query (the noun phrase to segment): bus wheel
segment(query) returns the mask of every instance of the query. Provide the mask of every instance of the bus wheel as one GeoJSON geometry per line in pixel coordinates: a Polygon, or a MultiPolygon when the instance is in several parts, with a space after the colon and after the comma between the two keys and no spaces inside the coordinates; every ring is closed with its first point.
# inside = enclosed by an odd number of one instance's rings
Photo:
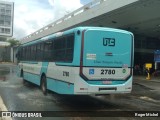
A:
{"type": "Polygon", "coordinates": [[[47,95],[47,84],[46,77],[43,75],[41,79],[41,89],[44,95],[47,95]]]}
{"type": "Polygon", "coordinates": [[[23,84],[27,83],[26,82],[26,80],[24,78],[23,70],[21,70],[20,78],[21,77],[23,81],[23,84]]]}

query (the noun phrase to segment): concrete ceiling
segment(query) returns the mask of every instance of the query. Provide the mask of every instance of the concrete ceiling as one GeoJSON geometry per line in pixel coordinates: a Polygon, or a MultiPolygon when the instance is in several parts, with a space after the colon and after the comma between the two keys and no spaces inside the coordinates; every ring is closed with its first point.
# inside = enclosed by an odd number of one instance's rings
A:
{"type": "Polygon", "coordinates": [[[82,25],[86,25],[101,26],[112,27],[125,29],[130,31],[136,34],[139,34],[144,35],[150,37],[155,37],[160,39],[160,0],[141,0],[137,2],[132,4],[118,9],[102,15],[89,20],[82,23],[82,25]]]}
{"type": "MultiPolygon", "coordinates": [[[[28,42],[56,32],[63,31],[67,29],[72,28],[78,26],[100,26],[118,28],[124,29],[132,32],[136,34],[144,36],[158,38],[160,41],[160,0],[114,0],[114,3],[113,0],[100,0],[103,1],[101,4],[95,5],[95,7],[91,7],[94,3],[94,2],[87,5],[71,13],[65,17],[65,16],[59,20],[54,22],[50,24],[30,35],[21,40],[23,41],[21,42],[28,42]],[[65,18],[70,17],[70,19],[65,20],[67,19],[65,18]],[[80,14],[77,14],[77,12],[80,12],[80,14]]],[[[99,0],[94,0],[97,1],[101,1],[99,0]]]]}

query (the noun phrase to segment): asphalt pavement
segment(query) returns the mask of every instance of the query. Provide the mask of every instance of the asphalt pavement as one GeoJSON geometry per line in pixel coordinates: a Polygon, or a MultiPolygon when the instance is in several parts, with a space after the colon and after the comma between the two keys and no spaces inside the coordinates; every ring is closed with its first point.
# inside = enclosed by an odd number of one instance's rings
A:
{"type": "MultiPolygon", "coordinates": [[[[4,74],[3,73],[5,73],[6,72],[4,68],[6,68],[6,65],[9,70],[11,66],[17,66],[15,64],[9,63],[0,63],[0,74],[1,72],[0,77],[0,81],[5,81],[6,77],[2,75],[4,74]],[[3,71],[4,72],[2,72],[2,71],[3,71]]],[[[2,116],[1,110],[2,111],[6,111],[4,112],[8,111],[6,106],[5,105],[3,100],[0,94],[0,116],[2,116]]],[[[2,117],[4,118],[0,117],[0,120],[12,120],[12,118],[10,117],[2,117]]]]}
{"type": "Polygon", "coordinates": [[[151,80],[150,78],[149,80],[145,78],[148,76],[134,76],[133,80],[134,78],[134,81],[133,82],[147,87],[151,89],[160,90],[160,86],[155,85],[160,83],[160,77],[155,77],[151,76],[151,80]]]}
{"type": "MultiPolygon", "coordinates": [[[[135,85],[135,84],[140,86],[144,86],[144,91],[146,86],[147,91],[148,89],[155,90],[160,90],[160,86],[159,88],[160,83],[160,79],[157,77],[151,77],[151,80],[146,80],[146,76],[134,76],[133,85],[133,93],[132,92],[131,98],[135,98],[134,100],[138,100],[137,99],[133,94],[135,95],[136,91],[138,91],[139,88],[138,87],[134,87],[135,85]]],[[[3,74],[9,71],[10,75],[11,74],[9,79],[13,78],[13,74],[15,77],[15,71],[12,71],[11,66],[15,68],[16,66],[17,65],[9,64],[0,64],[0,71],[2,71],[3,69],[3,74]]],[[[0,95],[0,111],[8,111],[7,108],[4,103],[5,103],[5,99],[3,98],[2,100],[2,95],[0,95]]],[[[13,83],[9,86],[12,87],[16,87],[13,85],[17,85],[18,87],[23,87],[23,89],[21,89],[21,92],[27,91],[26,90],[27,86],[26,88],[22,86],[21,86],[21,82],[17,81],[15,81],[9,80],[11,81],[7,81],[13,83]],[[24,91],[23,90],[24,88],[24,91]]],[[[111,108],[119,104],[117,101],[115,103],[113,99],[110,101],[111,100],[106,101],[111,103],[111,108]],[[116,105],[114,104],[117,103],[116,105]],[[113,101],[113,105],[112,103],[113,101]]],[[[0,72],[0,82],[6,80],[5,76],[1,75],[2,73],[0,72]]],[[[42,94],[41,91],[35,89],[34,91],[36,90],[37,96],[35,97],[42,96],[37,94],[42,94]]],[[[0,116],[0,120],[13,120],[9,117],[4,118],[6,117],[1,118],[0,116]]],[[[65,102],[64,101],[69,98],[65,98],[61,97],[62,101],[66,104],[68,104],[69,103],[65,102]]],[[[145,96],[142,95],[144,95],[143,92],[141,97],[140,95],[140,99],[146,100],[145,96]]],[[[74,98],[68,100],[71,101],[77,101],[78,98],[75,100],[75,98],[73,99],[74,98]]],[[[157,95],[153,96],[152,94],[151,97],[156,99],[157,95]]],[[[127,103],[129,95],[126,99],[126,104],[130,104],[131,103],[127,103]]],[[[25,97],[25,96],[21,94],[17,94],[21,97],[25,97]]],[[[49,105],[48,101],[45,100],[45,104],[47,105],[47,104],[49,105]]],[[[104,105],[104,103],[102,103],[102,107],[99,108],[102,109],[103,109],[104,105]]],[[[50,99],[52,100],[51,105],[53,105],[53,97],[50,99]]],[[[99,103],[96,103],[95,106],[99,106],[99,103]]],[[[72,102],[70,102],[69,105],[69,106],[72,105],[72,102]]],[[[80,101],[83,105],[85,102],[80,101]]],[[[55,99],[56,104],[58,100],[55,99]]],[[[8,93],[12,92],[11,89],[8,93]]],[[[90,106],[89,104],[90,109],[93,104],[90,106]]],[[[22,107],[17,105],[16,107],[22,107]]],[[[55,107],[54,109],[59,109],[54,106],[55,107]]],[[[119,109],[117,106],[115,109],[119,109]]],[[[110,104],[107,104],[107,108],[109,105],[110,104]]],[[[20,90],[18,89],[16,90],[19,90],[15,92],[17,92],[20,90]]],[[[34,96],[35,95],[29,94],[30,95],[34,96]]],[[[92,101],[90,100],[91,101],[86,104],[88,104],[92,101]]],[[[136,111],[138,109],[136,108],[135,108],[136,111]]],[[[12,98],[12,94],[10,97],[12,98]]],[[[105,100],[105,101],[109,98],[103,100],[105,100]]],[[[120,98],[119,101],[120,102],[121,102],[120,98]]],[[[40,103],[43,101],[39,101],[40,103]]],[[[137,107],[136,102],[135,105],[137,107]]],[[[87,98],[85,97],[84,97],[85,99],[87,98]]],[[[152,99],[151,99],[152,101],[154,100],[152,99]]],[[[95,101],[92,102],[95,103],[95,101]]],[[[125,102],[121,103],[124,104],[124,103],[125,102]]],[[[74,104],[77,105],[77,104],[78,103],[74,104]]],[[[45,107],[42,105],[41,105],[41,106],[45,107]]],[[[143,105],[144,107],[146,106],[144,105],[143,105]]],[[[16,101],[18,100],[17,98],[16,101]]],[[[130,100],[133,101],[132,99],[130,100]]],[[[78,108],[80,107],[79,105],[78,108]]],[[[17,77],[16,79],[18,79],[17,77]]],[[[31,87],[30,85],[29,87],[31,87]]],[[[29,108],[31,108],[30,106],[29,108]]],[[[34,109],[33,107],[32,109],[34,109]]],[[[53,111],[53,107],[52,109],[53,111]]],[[[133,109],[132,107],[131,109],[133,109]]],[[[1,117],[1,113],[0,115],[1,117]]],[[[159,101],[159,98],[158,99],[159,101]]],[[[121,107],[120,108],[121,110],[121,107]]],[[[48,108],[47,109],[48,111],[48,108]]]]}

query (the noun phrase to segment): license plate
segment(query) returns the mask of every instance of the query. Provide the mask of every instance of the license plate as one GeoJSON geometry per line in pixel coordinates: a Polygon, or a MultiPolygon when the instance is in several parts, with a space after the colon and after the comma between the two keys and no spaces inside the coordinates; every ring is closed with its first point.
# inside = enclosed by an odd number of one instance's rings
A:
{"type": "Polygon", "coordinates": [[[112,81],[104,81],[101,83],[106,84],[112,84],[112,81]]]}

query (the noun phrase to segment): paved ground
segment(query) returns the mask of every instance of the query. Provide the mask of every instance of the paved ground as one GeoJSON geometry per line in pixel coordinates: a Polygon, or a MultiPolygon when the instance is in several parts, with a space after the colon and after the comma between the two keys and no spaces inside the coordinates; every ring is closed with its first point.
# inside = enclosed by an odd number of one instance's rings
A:
{"type": "MultiPolygon", "coordinates": [[[[120,111],[160,111],[160,84],[159,79],[145,80],[145,76],[134,76],[133,87],[132,93],[130,94],[111,95],[103,96],[69,96],[59,95],[52,92],[51,92],[46,96],[43,95],[40,89],[36,86],[32,84],[28,83],[24,85],[23,84],[22,80],[16,76],[16,67],[17,66],[8,64],[6,65],[0,65],[0,70],[4,69],[2,70],[4,71],[0,73],[7,74],[4,79],[1,74],[0,87],[0,110],[5,111],[6,111],[6,107],[9,111],[38,111],[36,110],[43,111],[73,111],[77,110],[88,111],[111,111],[115,112],[120,111]],[[1,98],[1,96],[3,98],[3,102],[1,98]]],[[[80,119],[89,120],[96,120],[100,118],[92,117],[65,117],[59,118],[59,117],[55,119],[64,120],[62,119],[67,120],[65,119],[72,120],[82,120],[80,119]]],[[[122,120],[120,119],[128,120],[129,118],[127,117],[123,117],[111,118],[101,117],[101,120],[111,119],[116,120],[122,120]]],[[[20,120],[23,118],[15,119],[15,118],[12,120],[20,120]]],[[[54,118],[45,118],[45,120],[52,119],[54,118]]],[[[145,118],[145,120],[149,120],[152,118],[145,118]]],[[[3,120],[7,120],[10,118],[4,119],[3,117],[3,120]]],[[[157,120],[159,119],[157,118],[153,118],[157,120]]],[[[75,114],[79,115],[79,113],[75,114]]],[[[0,120],[2,120],[2,118],[0,118],[0,120]]]]}
{"type": "MultiPolygon", "coordinates": [[[[14,64],[8,63],[0,63],[0,70],[1,72],[0,77],[0,81],[4,81],[5,79],[5,78],[2,74],[6,72],[5,69],[2,69],[7,66],[8,67],[12,65],[12,66],[16,66],[14,64]],[[2,73],[2,71],[3,71],[3,72],[2,73]]],[[[1,93],[0,95],[0,111],[8,111],[5,105],[1,96],[1,93]]],[[[0,120],[13,120],[9,117],[6,118],[2,117],[4,118],[0,117],[0,120]]],[[[1,113],[0,112],[0,114],[1,114],[1,113]]]]}

